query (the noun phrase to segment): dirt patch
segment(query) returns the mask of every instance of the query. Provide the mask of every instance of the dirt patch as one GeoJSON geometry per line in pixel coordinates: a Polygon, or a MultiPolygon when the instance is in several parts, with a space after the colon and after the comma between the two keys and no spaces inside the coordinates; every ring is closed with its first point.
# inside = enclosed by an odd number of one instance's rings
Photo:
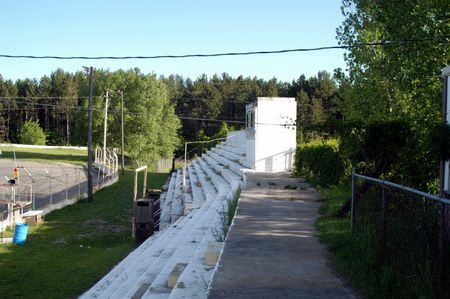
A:
{"type": "Polygon", "coordinates": [[[106,233],[120,233],[126,231],[130,230],[129,229],[128,227],[124,225],[120,225],[108,224],[105,220],[101,219],[90,219],[83,222],[82,225],[83,228],[87,228],[87,227],[91,228],[91,231],[87,233],[81,234],[80,233],[77,237],[78,240],[88,238],[90,238],[94,236],[106,233]]]}

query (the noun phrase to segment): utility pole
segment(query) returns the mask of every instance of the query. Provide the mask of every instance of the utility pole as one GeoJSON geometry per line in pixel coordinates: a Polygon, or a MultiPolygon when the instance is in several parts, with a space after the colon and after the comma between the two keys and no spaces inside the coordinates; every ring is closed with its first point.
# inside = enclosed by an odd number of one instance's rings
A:
{"type": "Polygon", "coordinates": [[[106,97],[105,95],[106,100],[105,109],[104,126],[104,131],[103,148],[103,162],[105,165],[106,161],[106,143],[107,125],[107,121],[108,103],[109,95],[109,91],[107,88],[106,93],[106,97]]]}
{"type": "Polygon", "coordinates": [[[124,114],[123,95],[123,90],[118,90],[118,91],[121,95],[121,168],[122,176],[124,173],[124,114]]]}
{"type": "Polygon", "coordinates": [[[92,105],[93,85],[93,66],[89,67],[89,87],[88,110],[88,188],[87,192],[88,198],[88,202],[93,202],[93,190],[92,167],[92,105]]]}

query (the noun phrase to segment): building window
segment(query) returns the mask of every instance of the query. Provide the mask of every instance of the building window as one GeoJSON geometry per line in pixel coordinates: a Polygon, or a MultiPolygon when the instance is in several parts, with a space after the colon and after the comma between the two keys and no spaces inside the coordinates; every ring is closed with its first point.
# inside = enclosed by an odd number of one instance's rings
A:
{"type": "Polygon", "coordinates": [[[255,124],[255,119],[254,121],[255,116],[254,118],[255,112],[253,111],[248,111],[246,115],[246,128],[254,128],[255,124]]]}

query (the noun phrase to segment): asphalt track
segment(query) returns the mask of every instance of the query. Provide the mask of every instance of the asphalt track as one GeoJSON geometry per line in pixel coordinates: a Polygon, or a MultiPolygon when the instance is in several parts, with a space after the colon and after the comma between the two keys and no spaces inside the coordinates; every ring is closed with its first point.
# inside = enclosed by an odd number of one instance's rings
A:
{"type": "MultiPolygon", "coordinates": [[[[16,199],[24,200],[25,198],[29,199],[32,192],[34,200],[34,209],[38,210],[48,205],[57,203],[69,198],[77,197],[87,192],[87,170],[80,166],[64,163],[42,163],[27,161],[17,161],[17,166],[13,160],[9,159],[0,159],[0,213],[6,210],[7,205],[3,201],[10,199],[12,186],[7,180],[13,178],[13,170],[16,166],[19,170],[19,179],[14,186],[16,194],[16,199]]],[[[93,172],[93,183],[94,187],[108,179],[97,172],[93,172]]],[[[32,209],[33,205],[29,205],[26,210],[32,209]]]]}

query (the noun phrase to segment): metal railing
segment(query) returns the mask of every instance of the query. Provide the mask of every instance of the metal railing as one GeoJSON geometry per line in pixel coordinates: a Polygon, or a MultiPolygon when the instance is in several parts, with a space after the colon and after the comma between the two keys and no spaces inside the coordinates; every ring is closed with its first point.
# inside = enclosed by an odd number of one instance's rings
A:
{"type": "Polygon", "coordinates": [[[379,262],[387,264],[405,289],[406,296],[418,296],[410,290],[422,290],[427,288],[439,298],[449,295],[450,289],[446,289],[447,279],[450,273],[447,265],[449,256],[447,249],[449,242],[446,230],[450,222],[446,217],[450,208],[450,200],[442,196],[435,195],[388,181],[359,174],[353,168],[352,175],[352,189],[350,229],[353,237],[368,255],[373,254],[379,262]],[[359,195],[356,189],[358,180],[369,182],[371,185],[364,194],[359,195]],[[416,279],[413,284],[411,276],[416,279]],[[423,284],[420,288],[417,284],[423,284]]]}

